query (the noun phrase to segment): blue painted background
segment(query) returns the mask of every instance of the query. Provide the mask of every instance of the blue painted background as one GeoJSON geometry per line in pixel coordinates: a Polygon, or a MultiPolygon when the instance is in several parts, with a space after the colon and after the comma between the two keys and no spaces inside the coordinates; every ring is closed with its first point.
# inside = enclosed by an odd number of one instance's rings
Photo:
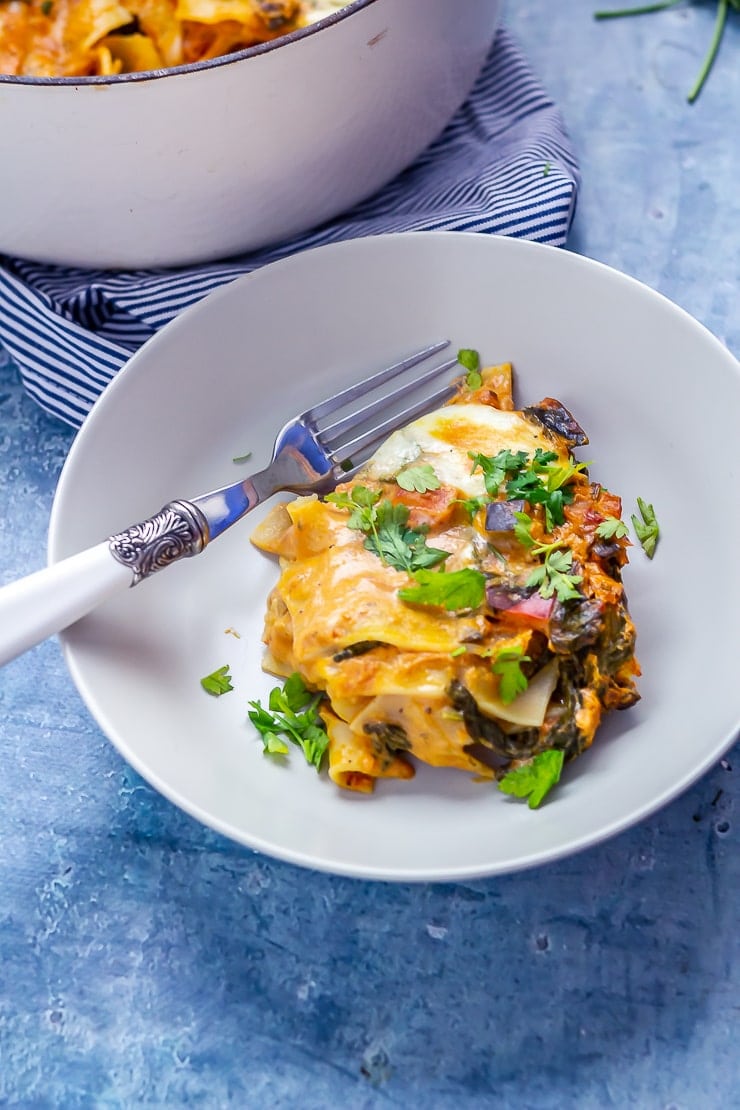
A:
{"type": "MultiPolygon", "coordinates": [[[[738,748],[680,799],[635,829],[576,857],[533,872],[471,883],[414,886],[370,884],[303,871],[251,853],[204,829],[163,800],[127,768],[90,718],[68,676],[56,643],[50,641],[0,673],[0,1105],[37,1107],[137,1106],[348,1107],[652,1108],[666,1110],[740,1106],[740,1072],[736,1044],[740,1006],[740,865],[735,818],[740,752],[738,748]]],[[[703,3],[637,19],[596,24],[589,0],[509,2],[506,20],[564,111],[585,176],[570,248],[625,270],[671,296],[740,354],[740,127],[740,16],[733,19],[709,85],[693,108],[684,101],[711,33],[715,4],[703,3]]],[[[73,433],[43,415],[22,393],[15,371],[0,352],[0,580],[8,581],[42,565],[51,495],[73,433]]]]}

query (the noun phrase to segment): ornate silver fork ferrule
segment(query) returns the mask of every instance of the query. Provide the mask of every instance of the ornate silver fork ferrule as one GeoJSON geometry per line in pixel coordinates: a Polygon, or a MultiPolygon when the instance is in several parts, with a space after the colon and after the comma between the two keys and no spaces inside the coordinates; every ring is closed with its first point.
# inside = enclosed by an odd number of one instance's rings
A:
{"type": "Polygon", "coordinates": [[[108,543],[111,554],[121,563],[132,570],[132,587],[157,571],[182,558],[199,554],[210,540],[207,518],[194,503],[176,499],[164,506],[157,514],[110,537],[108,543]]]}

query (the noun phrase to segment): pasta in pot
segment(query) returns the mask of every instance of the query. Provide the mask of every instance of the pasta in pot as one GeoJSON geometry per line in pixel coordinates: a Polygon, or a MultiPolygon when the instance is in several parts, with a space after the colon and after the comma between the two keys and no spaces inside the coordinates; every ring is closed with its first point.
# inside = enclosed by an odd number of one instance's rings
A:
{"type": "Polygon", "coordinates": [[[53,77],[104,76],[161,69],[210,59],[276,39],[345,6],[346,0],[233,0],[33,0],[0,0],[0,73],[15,76],[53,77]]]}
{"type": "Polygon", "coordinates": [[[306,688],[321,695],[318,710],[328,734],[328,774],[340,787],[369,792],[380,777],[411,778],[415,760],[498,779],[548,753],[570,760],[590,746],[605,711],[629,707],[637,700],[634,626],[628,614],[621,577],[629,545],[619,497],[592,480],[571,452],[588,438],[567,410],[551,397],[517,412],[513,406],[511,366],[493,366],[463,380],[450,403],[392,434],[354,478],[323,499],[304,496],[275,508],[252,536],[257,546],[280,557],[281,576],[269,599],[265,625],[266,669],[283,676],[299,675],[306,688]]]}

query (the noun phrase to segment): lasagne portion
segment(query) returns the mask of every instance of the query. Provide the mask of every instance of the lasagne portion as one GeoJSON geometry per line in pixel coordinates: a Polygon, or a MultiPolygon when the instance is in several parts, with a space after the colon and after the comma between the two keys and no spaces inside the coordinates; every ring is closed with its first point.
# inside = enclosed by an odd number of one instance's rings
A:
{"type": "Polygon", "coordinates": [[[0,74],[37,77],[112,76],[122,73],[148,71],[204,61],[276,39],[316,21],[345,5],[345,0],[147,0],[1,0],[0,5],[0,74]]]}
{"type": "Polygon", "coordinates": [[[327,497],[301,497],[276,507],[252,536],[257,546],[280,557],[280,578],[269,599],[265,624],[266,670],[284,677],[298,673],[307,687],[323,695],[319,710],[328,734],[329,776],[339,787],[368,792],[379,778],[412,778],[415,760],[498,779],[549,751],[571,760],[590,745],[605,711],[626,708],[636,701],[635,631],[626,607],[621,575],[628,546],[619,497],[594,481],[572,452],[588,440],[566,408],[551,398],[517,412],[513,407],[511,366],[501,364],[462,380],[451,402],[392,434],[361,470],[327,497]]]}

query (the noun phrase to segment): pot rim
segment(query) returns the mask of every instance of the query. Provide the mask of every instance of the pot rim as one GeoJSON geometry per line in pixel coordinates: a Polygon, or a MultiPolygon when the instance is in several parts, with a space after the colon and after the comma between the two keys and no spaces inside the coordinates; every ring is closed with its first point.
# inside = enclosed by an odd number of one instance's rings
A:
{"type": "Polygon", "coordinates": [[[98,86],[111,86],[134,82],[157,81],[190,73],[235,64],[251,57],[265,54],[315,34],[344,20],[359,11],[374,4],[378,0],[350,0],[344,7],[307,26],[293,31],[264,43],[208,60],[155,70],[109,75],[50,77],[0,74],[0,85],[26,85],[62,87],[98,86]]]}

